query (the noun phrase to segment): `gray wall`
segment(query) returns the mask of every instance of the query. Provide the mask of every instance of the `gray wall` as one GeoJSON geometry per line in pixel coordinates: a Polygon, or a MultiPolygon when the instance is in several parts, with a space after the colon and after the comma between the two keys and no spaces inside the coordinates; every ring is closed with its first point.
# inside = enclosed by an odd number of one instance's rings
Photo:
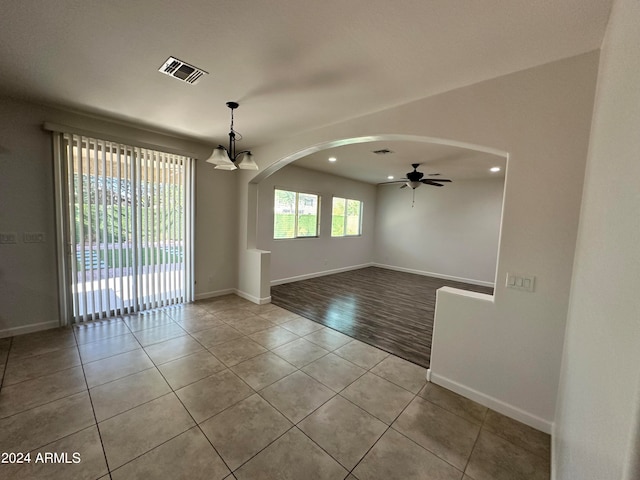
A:
{"type": "Polygon", "coordinates": [[[412,209],[412,195],[409,189],[400,189],[396,186],[379,186],[378,191],[376,218],[376,237],[375,262],[405,269],[484,284],[493,284],[495,278],[504,184],[502,177],[496,179],[455,181],[442,188],[423,186],[415,191],[415,205],[412,209]]]}

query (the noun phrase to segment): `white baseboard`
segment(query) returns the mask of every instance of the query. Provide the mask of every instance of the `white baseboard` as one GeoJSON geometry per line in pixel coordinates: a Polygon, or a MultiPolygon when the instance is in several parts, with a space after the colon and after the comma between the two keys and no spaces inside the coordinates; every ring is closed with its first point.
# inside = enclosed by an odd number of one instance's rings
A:
{"type": "Polygon", "coordinates": [[[234,293],[239,296],[256,304],[261,305],[271,303],[271,296],[259,298],[242,291],[235,289],[234,293]]]}
{"type": "Polygon", "coordinates": [[[553,423],[502,401],[442,376],[435,373],[429,369],[428,374],[431,382],[441,386],[494,410],[502,414],[526,424],[545,433],[552,434],[553,423]]]}
{"type": "Polygon", "coordinates": [[[58,319],[53,321],[43,322],[22,326],[16,327],[0,330],[0,338],[2,338],[40,331],[59,327],[60,325],[58,319]]]}
{"type": "Polygon", "coordinates": [[[494,282],[490,282],[448,275],[412,269],[390,265],[376,263],[372,263],[371,266],[409,273],[425,276],[427,276],[444,279],[482,286],[495,287],[494,282]]]}
{"type": "Polygon", "coordinates": [[[356,270],[372,266],[375,264],[372,263],[363,264],[345,267],[329,270],[317,272],[291,277],[281,279],[271,280],[271,286],[279,285],[303,280],[349,271],[356,270]]]}
{"type": "Polygon", "coordinates": [[[230,288],[231,289],[226,289],[222,290],[207,292],[196,294],[194,298],[196,300],[200,300],[210,298],[236,293],[236,289],[230,288]]]}

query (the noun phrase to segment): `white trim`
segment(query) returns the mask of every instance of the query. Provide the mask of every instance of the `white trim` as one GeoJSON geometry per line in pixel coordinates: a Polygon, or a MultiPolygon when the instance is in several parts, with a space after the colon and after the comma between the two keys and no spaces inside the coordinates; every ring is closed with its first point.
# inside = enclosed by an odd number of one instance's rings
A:
{"type": "Polygon", "coordinates": [[[297,276],[280,279],[273,280],[270,282],[272,287],[273,286],[309,279],[344,272],[354,270],[356,270],[376,265],[372,263],[362,264],[323,271],[310,273],[297,276]]]}
{"type": "Polygon", "coordinates": [[[200,300],[226,295],[228,294],[232,294],[236,293],[236,289],[230,288],[231,289],[226,289],[214,291],[200,293],[195,295],[194,299],[196,300],[200,300]]]}
{"type": "Polygon", "coordinates": [[[249,294],[240,290],[237,289],[233,292],[240,297],[250,301],[256,304],[261,305],[271,303],[271,296],[259,298],[249,294]]]}
{"type": "Polygon", "coordinates": [[[491,282],[478,280],[465,278],[431,272],[424,271],[389,265],[376,263],[372,263],[371,266],[409,273],[455,281],[471,284],[482,286],[492,287],[495,288],[495,283],[491,282]]]}
{"type": "Polygon", "coordinates": [[[44,330],[60,327],[59,321],[55,320],[54,321],[42,322],[34,324],[16,327],[0,330],[0,338],[9,337],[44,330]]]}
{"type": "Polygon", "coordinates": [[[428,373],[431,382],[441,386],[505,415],[521,422],[545,433],[551,434],[553,429],[553,423],[495,398],[478,391],[430,371],[428,373]]]}

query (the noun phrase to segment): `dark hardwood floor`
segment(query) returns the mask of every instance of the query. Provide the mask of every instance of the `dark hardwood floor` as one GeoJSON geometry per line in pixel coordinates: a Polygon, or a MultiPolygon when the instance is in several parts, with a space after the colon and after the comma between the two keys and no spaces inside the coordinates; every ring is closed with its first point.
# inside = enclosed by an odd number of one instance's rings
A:
{"type": "Polygon", "coordinates": [[[401,272],[375,267],[366,268],[271,287],[272,303],[364,342],[382,349],[421,366],[428,367],[430,360],[436,290],[445,286],[492,294],[492,288],[401,272]]]}

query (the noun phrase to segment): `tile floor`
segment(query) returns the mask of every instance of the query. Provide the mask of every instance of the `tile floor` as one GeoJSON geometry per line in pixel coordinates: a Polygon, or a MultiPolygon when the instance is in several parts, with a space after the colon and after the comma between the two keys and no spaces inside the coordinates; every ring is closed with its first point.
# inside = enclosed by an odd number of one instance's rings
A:
{"type": "Polygon", "coordinates": [[[508,480],[549,478],[549,437],[438,386],[424,383],[425,369],[272,305],[258,306],[232,295],[208,301],[63,329],[52,330],[0,340],[0,452],[31,452],[32,463],[17,465],[0,464],[0,479],[243,479],[359,479],[508,480]],[[69,463],[36,463],[37,453],[67,453],[69,463]],[[80,454],[80,463],[72,463],[74,451],[80,454]]]}

